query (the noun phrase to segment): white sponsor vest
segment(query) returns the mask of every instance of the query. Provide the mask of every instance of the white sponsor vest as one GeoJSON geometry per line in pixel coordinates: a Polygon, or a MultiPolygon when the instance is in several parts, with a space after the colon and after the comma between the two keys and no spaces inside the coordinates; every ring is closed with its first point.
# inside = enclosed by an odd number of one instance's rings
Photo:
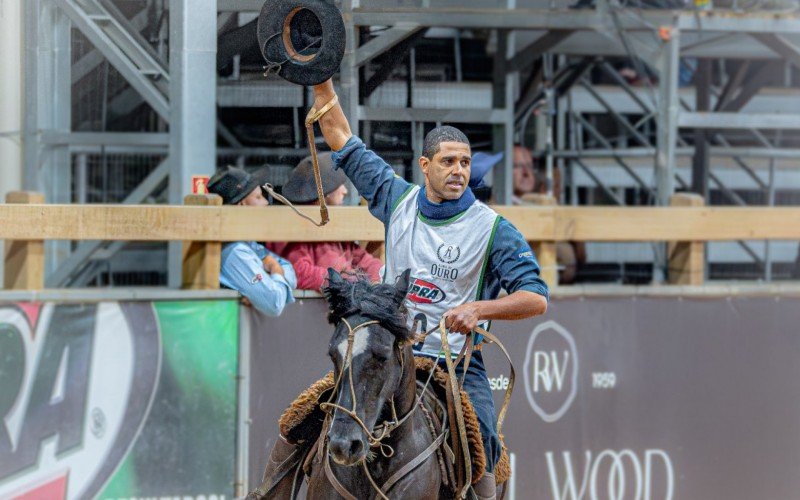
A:
{"type": "MultiPolygon", "coordinates": [[[[425,331],[437,325],[443,313],[459,305],[477,300],[483,286],[483,280],[489,256],[489,248],[499,216],[491,209],[477,200],[464,212],[450,219],[439,221],[426,220],[418,211],[417,198],[420,187],[416,185],[400,199],[391,216],[386,236],[386,253],[385,282],[392,283],[406,269],[411,269],[411,282],[406,304],[408,308],[408,325],[411,329],[416,322],[416,332],[425,331]]],[[[438,330],[428,336],[420,351],[435,357],[441,349],[441,338],[438,330]]],[[[458,333],[448,334],[449,345],[456,355],[462,347],[466,337],[458,333]]],[[[480,326],[486,327],[485,321],[480,326]]]]}

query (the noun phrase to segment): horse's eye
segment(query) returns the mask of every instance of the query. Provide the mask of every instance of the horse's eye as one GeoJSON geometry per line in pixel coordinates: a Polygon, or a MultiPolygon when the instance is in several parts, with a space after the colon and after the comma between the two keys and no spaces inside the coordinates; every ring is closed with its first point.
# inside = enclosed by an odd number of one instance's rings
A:
{"type": "Polygon", "coordinates": [[[388,361],[388,357],[386,355],[377,353],[373,355],[373,359],[377,362],[382,364],[388,361]]]}

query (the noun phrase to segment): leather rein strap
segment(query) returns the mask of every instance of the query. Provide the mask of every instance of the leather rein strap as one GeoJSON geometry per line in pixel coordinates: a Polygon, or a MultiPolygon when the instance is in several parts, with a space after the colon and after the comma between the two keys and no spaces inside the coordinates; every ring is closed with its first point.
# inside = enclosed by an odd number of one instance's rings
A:
{"type": "Polygon", "coordinates": [[[327,206],[325,200],[320,170],[318,162],[318,156],[315,142],[314,123],[318,121],[338,103],[338,95],[335,95],[331,100],[318,110],[312,107],[309,111],[305,119],[305,124],[309,148],[311,153],[314,178],[316,186],[320,212],[320,222],[315,221],[314,219],[302,213],[287,199],[275,191],[272,185],[267,183],[262,186],[271,196],[288,206],[298,215],[319,227],[326,225],[330,220],[327,206]]]}
{"type": "Polygon", "coordinates": [[[515,381],[515,371],[513,363],[507,350],[497,337],[481,327],[476,327],[470,334],[454,363],[447,338],[448,333],[445,324],[445,318],[441,318],[438,327],[440,334],[450,385],[451,396],[455,403],[455,410],[457,433],[465,464],[465,481],[458,492],[459,498],[465,498],[471,483],[472,468],[460,395],[460,389],[463,384],[475,346],[474,337],[476,333],[483,336],[487,342],[496,344],[507,358],[510,368],[509,384],[505,392],[504,399],[497,420],[497,434],[501,433],[503,424],[510,401],[515,381]],[[463,360],[465,360],[461,384],[458,384],[455,368],[463,360]]]}

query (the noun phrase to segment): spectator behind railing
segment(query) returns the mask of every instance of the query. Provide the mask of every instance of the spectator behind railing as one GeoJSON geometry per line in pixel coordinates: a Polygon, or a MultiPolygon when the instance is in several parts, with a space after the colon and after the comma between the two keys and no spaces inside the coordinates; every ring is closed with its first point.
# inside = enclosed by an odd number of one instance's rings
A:
{"type": "MultiPolygon", "coordinates": [[[[290,243],[273,243],[268,245],[270,249],[287,258],[293,265],[297,275],[297,285],[299,289],[319,291],[327,275],[327,269],[330,267],[340,272],[365,274],[373,281],[379,281],[382,262],[354,242],[334,242],[290,243]]],[[[318,200],[311,159],[310,155],[302,160],[290,173],[288,182],[283,186],[282,195],[295,205],[318,205],[318,200]]],[[[341,205],[348,192],[345,185],[347,178],[341,170],[333,170],[331,153],[320,153],[318,160],[326,204],[333,206],[341,205]]]]}
{"type": "Polygon", "coordinates": [[[521,198],[527,194],[534,193],[536,188],[534,161],[531,151],[522,145],[516,144],[513,150],[513,191],[512,204],[517,205],[524,203],[521,198]]]}
{"type": "MultiPolygon", "coordinates": [[[[265,314],[272,316],[279,316],[286,305],[295,301],[291,292],[297,285],[294,269],[289,262],[266,249],[264,245],[252,241],[227,243],[222,247],[221,258],[220,285],[237,291],[245,297],[245,303],[251,305],[265,314]]],[[[220,195],[224,204],[252,207],[265,207],[269,204],[262,192],[261,185],[266,182],[265,175],[261,172],[252,175],[243,169],[228,166],[217,171],[208,184],[208,192],[220,195]]]]}
{"type": "MultiPolygon", "coordinates": [[[[585,242],[571,241],[561,241],[556,244],[556,259],[559,271],[559,284],[566,284],[574,283],[576,279],[578,270],[586,261],[587,256],[585,242]]],[[[547,196],[547,177],[545,165],[540,162],[535,169],[535,185],[534,194],[522,196],[522,204],[531,203],[540,204],[537,199],[547,196]]],[[[559,204],[561,199],[562,181],[560,168],[553,167],[552,194],[555,204],[559,204]]]]}

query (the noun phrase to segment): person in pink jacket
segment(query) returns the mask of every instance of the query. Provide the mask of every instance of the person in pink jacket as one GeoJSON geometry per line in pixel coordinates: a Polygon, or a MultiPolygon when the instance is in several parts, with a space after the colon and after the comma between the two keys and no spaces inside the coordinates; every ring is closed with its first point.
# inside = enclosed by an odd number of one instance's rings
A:
{"type": "MultiPolygon", "coordinates": [[[[365,274],[374,282],[380,281],[380,270],[383,265],[382,261],[367,252],[355,242],[316,242],[284,243],[269,243],[268,248],[290,261],[296,273],[298,289],[319,291],[327,276],[327,268],[332,268],[340,272],[365,274]]],[[[307,156],[291,172],[287,183],[283,186],[282,195],[294,204],[301,205],[318,205],[317,193],[314,181],[311,157],[307,156]]],[[[331,206],[342,205],[345,197],[348,193],[346,185],[347,178],[341,170],[333,170],[331,153],[320,153],[318,159],[326,203],[331,206]]]]}

